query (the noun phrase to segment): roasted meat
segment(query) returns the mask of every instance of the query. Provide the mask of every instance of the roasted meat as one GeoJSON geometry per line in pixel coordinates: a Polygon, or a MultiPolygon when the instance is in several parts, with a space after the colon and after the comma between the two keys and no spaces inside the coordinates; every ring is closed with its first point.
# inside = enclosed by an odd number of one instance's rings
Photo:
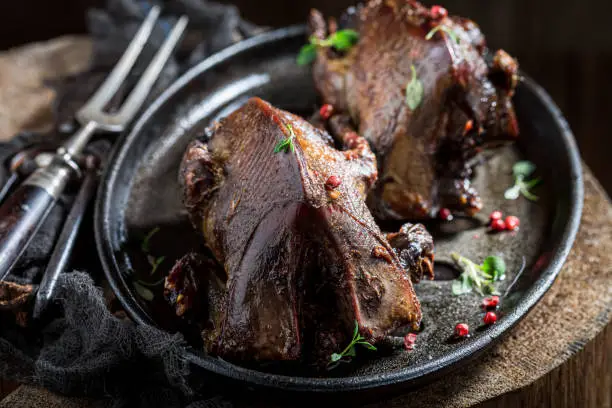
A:
{"type": "MultiPolygon", "coordinates": [[[[250,361],[304,360],[304,350],[315,348],[314,343],[325,342],[317,351],[329,355],[342,349],[350,339],[356,320],[360,334],[374,343],[399,327],[418,325],[422,316],[411,282],[411,276],[418,277],[431,272],[433,253],[431,236],[420,226],[399,233],[397,254],[374,221],[365,203],[365,198],[377,175],[376,159],[363,138],[352,135],[341,141],[346,150],[337,150],[328,134],[312,126],[300,117],[273,107],[262,99],[252,98],[247,103],[214,126],[206,143],[195,141],[190,144],[182,161],[179,178],[184,192],[184,202],[195,228],[201,231],[205,242],[222,268],[224,277],[220,280],[211,271],[202,271],[200,287],[208,288],[198,296],[213,294],[214,302],[208,302],[208,325],[212,330],[203,334],[208,352],[231,360],[250,361]],[[325,323],[316,316],[333,316],[333,322],[325,323]],[[409,236],[415,236],[415,248],[409,249],[409,236]],[[219,294],[219,281],[223,280],[224,294],[219,294]]],[[[181,291],[194,287],[193,268],[184,266],[187,260],[179,261],[166,281],[166,295],[180,313],[184,313],[183,307],[176,302],[181,291]]]]}
{"type": "Polygon", "coordinates": [[[490,55],[485,45],[484,37],[475,23],[464,18],[449,15],[443,7],[435,6],[429,9],[413,0],[371,0],[365,5],[347,12],[338,23],[333,18],[326,23],[320,12],[312,10],[309,23],[312,35],[320,43],[340,29],[356,30],[359,36],[358,43],[347,51],[339,51],[331,47],[318,47],[313,69],[314,81],[323,103],[332,105],[335,116],[329,118],[329,128],[332,132],[336,121],[351,124],[358,133],[369,141],[377,157],[380,175],[378,182],[368,197],[368,203],[375,216],[381,219],[424,219],[435,215],[440,208],[449,208],[454,212],[472,215],[481,209],[482,205],[479,195],[471,185],[474,158],[485,143],[513,140],[519,132],[511,99],[518,81],[516,61],[502,50],[490,55]]]}

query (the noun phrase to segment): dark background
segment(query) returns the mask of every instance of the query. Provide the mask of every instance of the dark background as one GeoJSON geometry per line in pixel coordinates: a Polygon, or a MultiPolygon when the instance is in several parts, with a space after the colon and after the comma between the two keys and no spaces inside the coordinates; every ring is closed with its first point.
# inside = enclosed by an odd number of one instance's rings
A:
{"type": "MultiPolygon", "coordinates": [[[[451,13],[473,18],[481,26],[491,48],[503,48],[516,57],[524,70],[546,88],[566,116],[576,136],[584,159],[598,177],[608,192],[612,192],[612,142],[609,130],[612,120],[612,103],[610,99],[612,88],[612,23],[608,14],[612,9],[612,2],[604,0],[440,0],[451,13]]],[[[47,39],[64,34],[85,32],[84,12],[89,6],[105,4],[103,0],[0,0],[0,50],[28,42],[47,39]]],[[[309,8],[315,7],[330,15],[337,15],[347,6],[352,4],[357,0],[233,0],[240,8],[242,15],[253,22],[264,25],[281,26],[305,21],[309,8]]],[[[431,5],[432,1],[423,1],[431,5]]]]}

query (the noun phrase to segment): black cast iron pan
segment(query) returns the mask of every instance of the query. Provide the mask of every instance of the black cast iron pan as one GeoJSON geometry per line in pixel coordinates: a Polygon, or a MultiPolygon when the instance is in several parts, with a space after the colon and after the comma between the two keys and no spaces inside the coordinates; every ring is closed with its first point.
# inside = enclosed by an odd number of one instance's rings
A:
{"type": "Polygon", "coordinates": [[[295,65],[295,56],[307,38],[302,26],[276,30],[241,42],[203,61],[180,78],[155,101],[117,145],[104,175],[98,197],[95,222],[98,250],[109,282],[128,314],[138,323],[156,325],[170,331],[181,330],[193,346],[185,349],[186,358],[216,378],[236,382],[256,388],[274,389],[279,391],[337,394],[417,386],[464,364],[498,340],[534,306],[552,284],[569,252],[579,224],[583,197],[582,175],[579,154],[568,125],[548,95],[526,76],[516,93],[515,102],[522,134],[518,146],[501,148],[496,155],[485,155],[484,164],[478,169],[475,181],[485,204],[481,216],[473,220],[459,219],[454,222],[428,225],[436,240],[436,258],[437,280],[421,282],[416,288],[423,308],[424,324],[414,350],[358,361],[342,370],[329,372],[320,377],[291,368],[265,367],[244,367],[202,354],[194,328],[176,320],[163,301],[159,281],[177,259],[190,249],[200,249],[200,239],[189,225],[181,204],[177,181],[178,164],[188,142],[203,135],[203,130],[210,121],[226,115],[251,96],[258,96],[281,108],[309,117],[317,103],[309,68],[295,65]],[[452,269],[442,267],[453,250],[477,261],[495,253],[503,256],[508,266],[507,278],[501,285],[503,296],[498,323],[491,327],[482,327],[481,295],[473,294],[456,297],[451,294],[452,269]],[[520,198],[514,201],[505,200],[502,192],[512,184],[511,165],[521,157],[534,161],[544,182],[535,191],[541,197],[536,203],[520,198]],[[494,208],[521,217],[521,228],[517,233],[487,234],[484,219],[494,208]],[[460,343],[449,341],[456,322],[466,322],[474,329],[472,337],[460,343]],[[153,234],[143,254],[142,238],[157,227],[159,232],[153,234]],[[151,261],[161,265],[153,273],[151,261]]]}

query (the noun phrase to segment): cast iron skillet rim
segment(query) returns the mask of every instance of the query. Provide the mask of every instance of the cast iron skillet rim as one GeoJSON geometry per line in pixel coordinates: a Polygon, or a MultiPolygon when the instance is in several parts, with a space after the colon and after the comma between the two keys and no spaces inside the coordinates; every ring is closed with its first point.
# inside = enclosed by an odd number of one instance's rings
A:
{"type": "MultiPolygon", "coordinates": [[[[572,196],[568,218],[563,229],[560,243],[551,255],[550,263],[541,273],[540,277],[525,294],[523,299],[510,314],[501,318],[496,325],[488,329],[486,335],[466,342],[458,351],[445,355],[424,365],[371,376],[359,376],[335,378],[320,378],[296,377],[266,373],[237,366],[219,359],[206,356],[190,347],[186,348],[186,359],[199,366],[219,375],[259,386],[269,387],[290,391],[329,392],[346,392],[370,389],[417,379],[421,381],[426,377],[432,377],[452,368],[458,363],[480,353],[519,321],[539,301],[555,280],[571,248],[579,226],[583,203],[583,184],[581,160],[572,132],[558,108],[544,90],[528,77],[524,76],[523,82],[545,105],[556,122],[571,168],[571,188],[572,196]]],[[[95,215],[95,235],[98,249],[105,274],[113,290],[131,318],[140,324],[154,324],[131,294],[126,292],[127,285],[120,271],[111,245],[110,218],[110,199],[117,176],[117,167],[125,158],[129,147],[156,112],[161,107],[177,92],[205,71],[250,48],[270,44],[276,41],[294,36],[305,36],[306,28],[302,25],[296,25],[258,35],[229,47],[211,56],[189,70],[157,98],[138,120],[131,131],[120,139],[114,149],[100,185],[95,215]]]]}

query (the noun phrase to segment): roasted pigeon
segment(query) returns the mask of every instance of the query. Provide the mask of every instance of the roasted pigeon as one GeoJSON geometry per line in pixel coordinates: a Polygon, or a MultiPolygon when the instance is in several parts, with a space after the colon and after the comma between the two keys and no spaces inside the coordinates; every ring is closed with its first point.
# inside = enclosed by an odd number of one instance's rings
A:
{"type": "Polygon", "coordinates": [[[296,115],[273,107],[259,98],[252,98],[244,105],[214,126],[207,142],[193,141],[184,155],[179,176],[184,195],[184,202],[194,227],[201,232],[221,272],[191,253],[177,263],[165,281],[165,294],[179,315],[188,314],[190,308],[203,298],[205,304],[198,306],[205,322],[203,336],[206,348],[212,354],[235,361],[271,361],[308,360],[307,354],[314,350],[321,362],[342,350],[350,340],[357,321],[359,333],[374,344],[398,328],[418,326],[422,314],[411,281],[432,273],[433,251],[432,239],[422,226],[409,224],[388,238],[375,223],[365,203],[366,196],[377,177],[376,159],[365,140],[354,135],[339,141],[346,150],[337,150],[330,136],[296,115]]]}
{"type": "Polygon", "coordinates": [[[330,104],[334,113],[328,120],[327,127],[332,133],[340,122],[342,131],[355,131],[369,142],[377,158],[380,176],[376,185],[369,194],[368,203],[375,216],[381,219],[425,219],[436,215],[441,208],[473,216],[482,206],[480,196],[471,185],[474,158],[486,142],[513,141],[519,132],[511,98],[518,82],[517,63],[503,49],[491,54],[486,47],[484,37],[476,24],[468,19],[449,15],[440,5],[427,8],[412,0],[371,0],[364,6],[350,9],[339,22],[331,18],[327,23],[317,10],[311,12],[309,23],[314,42],[322,43],[340,29],[357,31],[359,37],[358,42],[346,52],[327,46],[317,47],[317,55],[313,67],[314,82],[324,104],[330,104]]]}

